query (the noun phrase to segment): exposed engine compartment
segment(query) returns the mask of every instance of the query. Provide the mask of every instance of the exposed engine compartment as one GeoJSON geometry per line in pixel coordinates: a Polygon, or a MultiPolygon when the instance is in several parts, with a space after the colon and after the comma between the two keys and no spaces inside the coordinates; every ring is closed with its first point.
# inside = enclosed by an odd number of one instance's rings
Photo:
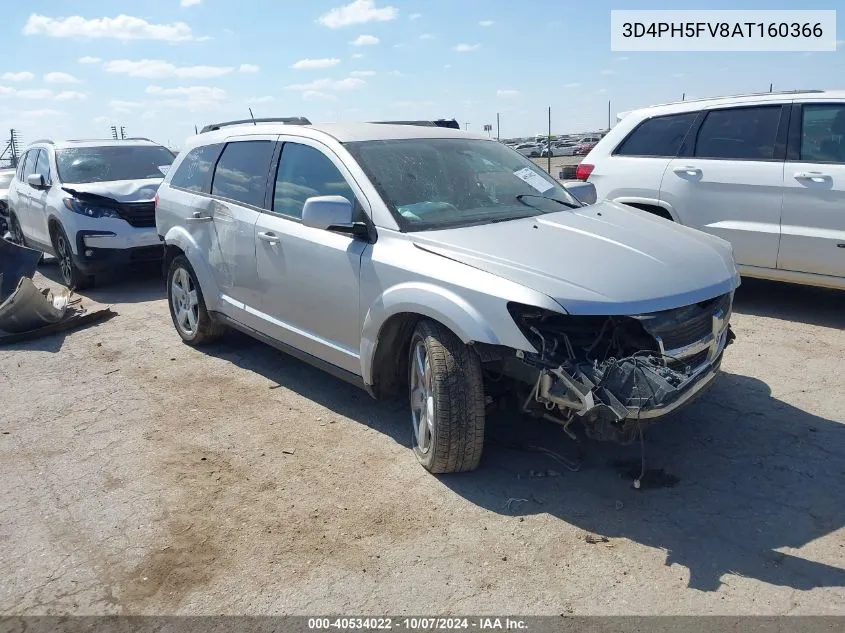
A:
{"type": "Polygon", "coordinates": [[[645,424],[667,414],[692,400],[710,384],[718,371],[722,351],[734,338],[728,324],[732,302],[732,293],[685,307],[651,314],[626,316],[574,316],[518,304],[508,304],[511,315],[538,353],[517,353],[517,357],[503,360],[502,372],[531,387],[522,409],[562,423],[566,429],[575,418],[583,420],[588,437],[625,443],[635,440],[645,424]]]}

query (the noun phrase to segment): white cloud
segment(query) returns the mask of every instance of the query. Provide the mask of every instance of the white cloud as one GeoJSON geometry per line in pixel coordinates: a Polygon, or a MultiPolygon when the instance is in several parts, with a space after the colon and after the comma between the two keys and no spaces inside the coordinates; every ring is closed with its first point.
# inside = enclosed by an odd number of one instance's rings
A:
{"type": "Polygon", "coordinates": [[[92,64],[101,62],[102,60],[100,57],[84,56],[77,59],[77,62],[83,64],[92,64]]]}
{"type": "Polygon", "coordinates": [[[564,88],[571,89],[578,88],[582,85],[578,82],[570,82],[572,83],[567,83],[563,85],[564,88]]]}
{"type": "Polygon", "coordinates": [[[58,93],[54,98],[58,101],[83,101],[87,99],[87,95],[83,93],[76,91],[63,91],[58,93]]]}
{"type": "Polygon", "coordinates": [[[47,83],[57,83],[72,84],[81,83],[78,79],[68,73],[60,72],[50,72],[44,75],[44,81],[47,83]]]}
{"type": "Polygon", "coordinates": [[[66,113],[55,109],[41,108],[43,109],[29,109],[19,114],[23,118],[32,118],[36,119],[43,118],[51,118],[62,117],[66,115],[66,113]]]}
{"type": "Polygon", "coordinates": [[[249,104],[256,104],[267,103],[275,101],[275,97],[267,95],[267,96],[256,97],[247,99],[244,101],[249,104]]]}
{"type": "Polygon", "coordinates": [[[340,80],[326,79],[319,79],[303,84],[294,84],[286,86],[286,89],[304,92],[344,91],[357,89],[366,85],[366,82],[359,78],[355,77],[348,77],[340,80]]]}
{"type": "Polygon", "coordinates": [[[404,108],[414,108],[431,107],[436,104],[432,101],[419,101],[401,100],[393,103],[394,106],[404,108]]]}
{"type": "Polygon", "coordinates": [[[599,72],[603,75],[614,75],[615,73],[615,71],[611,69],[604,69],[599,72]]]}
{"type": "Polygon", "coordinates": [[[80,16],[72,16],[64,18],[52,18],[37,14],[31,14],[23,30],[25,35],[43,35],[56,38],[73,38],[139,40],[159,40],[175,42],[204,39],[195,36],[190,26],[183,22],[175,22],[164,24],[153,24],[141,18],[121,14],[114,18],[102,18],[86,19],[80,16]]]}
{"type": "Polygon", "coordinates": [[[371,35],[360,35],[359,37],[349,43],[354,46],[365,46],[378,44],[380,42],[379,38],[371,35]]]}
{"type": "Polygon", "coordinates": [[[429,40],[436,39],[434,35],[428,33],[424,33],[419,36],[419,39],[424,40],[429,40]]]}
{"type": "Polygon", "coordinates": [[[98,116],[93,119],[93,122],[97,124],[104,124],[109,123],[110,119],[108,117],[102,116],[98,116]]]}
{"type": "Polygon", "coordinates": [[[494,25],[496,23],[492,20],[484,20],[479,22],[479,25],[483,27],[489,27],[494,25]]]}
{"type": "Polygon", "coordinates": [[[354,59],[360,59],[364,57],[364,54],[362,53],[356,53],[352,55],[353,60],[354,59]]]}
{"type": "Polygon", "coordinates": [[[291,69],[302,70],[323,69],[335,66],[340,63],[340,59],[336,58],[329,58],[313,59],[305,58],[298,61],[291,65],[291,69]]]}
{"type": "Polygon", "coordinates": [[[374,76],[377,72],[370,70],[357,70],[351,72],[349,76],[356,77],[367,77],[374,76]]]}
{"type": "Polygon", "coordinates": [[[518,90],[508,89],[501,89],[497,91],[497,96],[507,98],[511,98],[520,96],[520,92],[518,90]]]}
{"type": "Polygon", "coordinates": [[[180,0],[180,6],[184,7],[188,7],[198,5],[200,4],[202,0],[180,0]]]}
{"type": "Polygon", "coordinates": [[[159,97],[166,98],[156,102],[158,106],[190,110],[193,111],[218,108],[220,103],[228,97],[226,91],[220,88],[204,86],[197,86],[166,88],[160,86],[152,85],[146,88],[145,93],[159,97]]]}
{"type": "Polygon", "coordinates": [[[452,67],[451,64],[445,64],[444,67],[444,69],[450,69],[452,67]]]}
{"type": "Polygon", "coordinates": [[[377,8],[374,0],[355,0],[349,4],[334,8],[319,17],[317,21],[324,26],[334,29],[348,26],[373,22],[384,22],[394,20],[398,15],[398,9],[391,6],[377,8]]]}
{"type": "Polygon", "coordinates": [[[315,90],[307,90],[303,92],[302,98],[306,100],[320,100],[333,101],[337,99],[337,97],[333,95],[325,93],[315,90]]]}
{"type": "Polygon", "coordinates": [[[158,112],[155,110],[147,110],[142,113],[140,117],[143,120],[152,120],[157,116],[158,112]]]}
{"type": "Polygon", "coordinates": [[[47,99],[53,97],[53,92],[48,89],[32,89],[30,90],[19,90],[14,93],[14,96],[24,99],[47,99]]]}
{"type": "Polygon", "coordinates": [[[608,92],[607,88],[602,88],[597,91],[599,95],[600,94],[604,94],[608,92]]]}
{"type": "Polygon", "coordinates": [[[259,66],[252,64],[241,64],[239,67],[239,72],[244,73],[255,73],[259,72],[260,68],[259,66]]]}
{"type": "Polygon", "coordinates": [[[128,112],[129,111],[141,107],[143,104],[134,101],[118,100],[112,100],[107,103],[109,108],[118,111],[128,112]]]}
{"type": "Polygon", "coordinates": [[[178,67],[168,62],[161,60],[152,60],[145,59],[136,61],[130,60],[115,60],[104,63],[104,67],[107,72],[125,74],[132,77],[155,78],[206,78],[217,77],[231,73],[234,69],[230,67],[202,66],[192,66],[178,67]]]}
{"type": "Polygon", "coordinates": [[[416,20],[422,17],[422,14],[418,13],[414,13],[409,16],[410,21],[411,20],[416,20]]]}
{"type": "Polygon", "coordinates": [[[454,50],[457,52],[473,52],[479,50],[482,44],[477,44],[471,45],[463,43],[455,46],[454,50]]]}
{"type": "Polygon", "coordinates": [[[393,76],[399,77],[400,76],[404,76],[404,74],[400,71],[396,70],[392,70],[387,73],[388,75],[393,76]]]}
{"type": "Polygon", "coordinates": [[[0,80],[7,81],[17,82],[26,81],[31,81],[36,76],[32,73],[27,71],[20,72],[8,72],[4,73],[0,76],[0,80]]]}

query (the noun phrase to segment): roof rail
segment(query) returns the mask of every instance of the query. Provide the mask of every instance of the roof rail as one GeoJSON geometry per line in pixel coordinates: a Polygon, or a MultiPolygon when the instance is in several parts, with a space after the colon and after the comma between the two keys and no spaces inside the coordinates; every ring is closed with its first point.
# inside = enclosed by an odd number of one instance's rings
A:
{"type": "Polygon", "coordinates": [[[378,124],[412,125],[420,126],[449,128],[456,129],[460,129],[459,123],[454,119],[438,119],[429,121],[425,120],[411,121],[375,121],[371,123],[378,124]]]}
{"type": "Polygon", "coordinates": [[[126,137],[118,140],[123,140],[142,141],[146,141],[154,143],[156,142],[146,137],[126,137]]]}
{"type": "Polygon", "coordinates": [[[825,92],[826,90],[814,89],[808,90],[795,90],[755,92],[718,96],[702,97],[662,103],[646,107],[656,107],[666,105],[672,105],[682,103],[692,103],[697,102],[724,99],[772,95],[816,94],[825,92]]]}
{"type": "Polygon", "coordinates": [[[211,124],[207,125],[200,130],[200,134],[231,126],[248,124],[269,123],[280,123],[294,125],[311,125],[311,123],[306,117],[284,117],[282,118],[261,118],[237,120],[211,124]]]}
{"type": "Polygon", "coordinates": [[[54,144],[55,144],[53,140],[45,138],[46,139],[39,139],[31,142],[30,145],[39,143],[54,144]]]}

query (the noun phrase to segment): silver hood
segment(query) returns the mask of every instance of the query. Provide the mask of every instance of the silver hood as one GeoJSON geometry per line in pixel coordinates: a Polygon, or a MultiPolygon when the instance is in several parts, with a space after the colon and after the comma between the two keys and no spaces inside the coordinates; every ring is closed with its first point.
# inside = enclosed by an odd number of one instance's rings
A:
{"type": "Polygon", "coordinates": [[[552,298],[571,314],[641,314],[684,306],[733,291],[740,282],[729,243],[721,239],[620,204],[605,201],[593,205],[530,218],[469,227],[415,233],[410,236],[417,247],[483,270],[533,289],[552,298]]]}
{"type": "Polygon", "coordinates": [[[120,202],[147,202],[152,201],[163,178],[112,181],[89,183],[62,183],[62,189],[70,189],[82,193],[86,193],[111,198],[120,202]]]}

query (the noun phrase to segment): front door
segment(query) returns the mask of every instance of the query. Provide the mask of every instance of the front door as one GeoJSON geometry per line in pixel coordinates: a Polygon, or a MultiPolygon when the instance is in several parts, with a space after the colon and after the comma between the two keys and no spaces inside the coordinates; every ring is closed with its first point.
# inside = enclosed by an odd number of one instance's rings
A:
{"type": "Polygon", "coordinates": [[[794,133],[790,135],[790,146],[784,174],[784,199],[782,219],[782,234],[778,262],[778,269],[841,277],[845,277],[845,102],[837,103],[805,103],[796,106],[793,116],[795,120],[794,133]]]}
{"type": "Polygon", "coordinates": [[[296,142],[284,142],[275,174],[273,193],[269,212],[261,214],[255,228],[255,242],[259,284],[267,334],[325,361],[359,375],[361,371],[359,356],[361,333],[358,304],[361,258],[370,243],[350,235],[304,226],[301,221],[303,207],[307,198],[326,195],[342,195],[354,203],[359,198],[351,185],[352,179],[340,160],[327,148],[316,142],[298,138],[296,142]]]}
{"type": "Polygon", "coordinates": [[[43,244],[51,244],[48,226],[48,213],[47,204],[50,186],[52,182],[52,174],[49,163],[49,154],[45,149],[39,150],[34,173],[42,175],[48,188],[30,190],[30,208],[29,217],[31,223],[32,238],[43,244]]]}
{"type": "Polygon", "coordinates": [[[779,242],[785,141],[789,106],[761,105],[712,110],[707,113],[698,129],[691,132],[694,136],[691,156],[674,158],[668,165],[661,182],[660,199],[673,207],[682,223],[716,235],[731,242],[737,263],[745,266],[776,268],[779,242]]]}
{"type": "Polygon", "coordinates": [[[276,141],[274,137],[246,137],[250,140],[229,139],[218,159],[212,178],[210,202],[208,212],[211,218],[211,241],[210,264],[218,286],[224,308],[232,317],[243,321],[246,312],[260,305],[257,281],[254,228],[264,206],[269,173],[276,141]]]}

